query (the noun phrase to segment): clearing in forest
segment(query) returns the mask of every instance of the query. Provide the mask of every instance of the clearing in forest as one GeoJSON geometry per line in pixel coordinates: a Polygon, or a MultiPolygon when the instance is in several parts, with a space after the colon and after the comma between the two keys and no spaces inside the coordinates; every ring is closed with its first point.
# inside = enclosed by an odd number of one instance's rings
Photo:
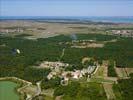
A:
{"type": "Polygon", "coordinates": [[[133,68],[117,68],[115,67],[116,72],[118,76],[118,77],[123,78],[129,77],[130,73],[133,73],[133,68]]]}

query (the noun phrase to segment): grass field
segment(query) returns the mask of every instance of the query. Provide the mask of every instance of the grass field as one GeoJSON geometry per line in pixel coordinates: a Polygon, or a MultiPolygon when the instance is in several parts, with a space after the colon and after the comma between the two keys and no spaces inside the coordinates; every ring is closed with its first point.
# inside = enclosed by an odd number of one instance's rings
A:
{"type": "Polygon", "coordinates": [[[105,70],[104,66],[100,66],[97,71],[94,75],[93,77],[99,77],[103,78],[105,76],[104,73],[104,68],[105,70]]]}

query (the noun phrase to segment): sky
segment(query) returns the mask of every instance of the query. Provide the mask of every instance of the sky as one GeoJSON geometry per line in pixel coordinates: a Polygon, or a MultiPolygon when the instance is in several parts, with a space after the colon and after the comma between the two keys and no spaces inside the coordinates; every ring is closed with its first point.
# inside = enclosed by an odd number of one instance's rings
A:
{"type": "Polygon", "coordinates": [[[133,16],[133,0],[0,0],[0,16],[133,16]]]}

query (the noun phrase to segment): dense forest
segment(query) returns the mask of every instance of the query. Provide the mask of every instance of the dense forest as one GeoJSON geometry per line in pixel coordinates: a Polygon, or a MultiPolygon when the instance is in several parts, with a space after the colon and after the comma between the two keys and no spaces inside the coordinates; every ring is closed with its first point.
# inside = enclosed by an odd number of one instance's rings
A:
{"type": "Polygon", "coordinates": [[[31,66],[35,65],[34,66],[39,62],[46,60],[51,61],[58,61],[60,56],[62,52],[62,49],[65,48],[65,53],[61,61],[69,63],[73,65],[71,69],[72,71],[74,67],[76,69],[80,69],[83,67],[81,63],[82,58],[87,57],[92,57],[96,60],[100,61],[105,59],[106,60],[112,60],[116,61],[116,65],[119,67],[132,67],[133,63],[133,42],[132,38],[130,38],[118,37],[109,35],[91,34],[76,34],[77,40],[88,39],[99,41],[105,41],[115,39],[117,39],[117,41],[112,43],[106,43],[106,45],[102,48],[86,48],[82,49],[72,48],[69,46],[63,45],[59,45],[59,42],[63,42],[72,41],[73,39],[71,35],[62,35],[45,39],[41,38],[36,40],[30,40],[20,37],[12,37],[0,36],[0,77],[9,76],[14,76],[34,82],[39,80],[48,74],[51,71],[48,69],[41,70],[37,70],[31,66]],[[14,54],[14,49],[18,49],[20,50],[20,54],[14,54]]]}

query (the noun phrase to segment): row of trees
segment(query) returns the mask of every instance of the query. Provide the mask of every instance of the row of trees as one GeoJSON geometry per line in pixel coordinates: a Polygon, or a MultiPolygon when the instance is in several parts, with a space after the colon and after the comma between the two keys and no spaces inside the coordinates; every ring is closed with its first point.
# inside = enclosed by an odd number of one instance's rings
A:
{"type": "Polygon", "coordinates": [[[109,61],[108,70],[108,76],[113,77],[117,77],[117,75],[114,67],[116,67],[115,64],[116,63],[112,60],[109,61]]]}

